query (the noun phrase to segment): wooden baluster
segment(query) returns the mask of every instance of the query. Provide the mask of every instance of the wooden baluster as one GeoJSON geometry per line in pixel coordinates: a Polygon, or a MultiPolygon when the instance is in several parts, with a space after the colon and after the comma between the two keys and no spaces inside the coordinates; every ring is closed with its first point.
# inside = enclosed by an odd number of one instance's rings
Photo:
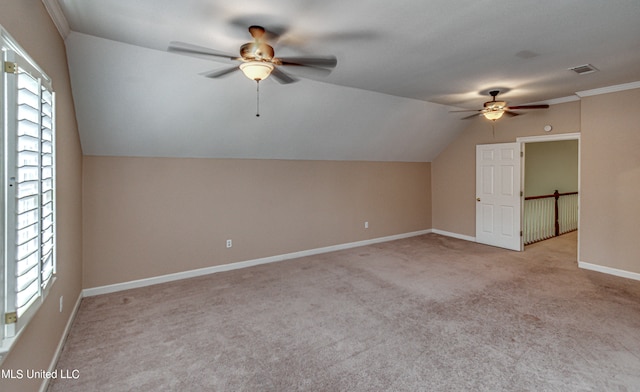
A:
{"type": "Polygon", "coordinates": [[[555,236],[559,236],[559,230],[560,232],[559,225],[559,214],[558,201],[560,196],[558,190],[554,190],[555,206],[555,226],[554,224],[555,230],[555,236]]]}

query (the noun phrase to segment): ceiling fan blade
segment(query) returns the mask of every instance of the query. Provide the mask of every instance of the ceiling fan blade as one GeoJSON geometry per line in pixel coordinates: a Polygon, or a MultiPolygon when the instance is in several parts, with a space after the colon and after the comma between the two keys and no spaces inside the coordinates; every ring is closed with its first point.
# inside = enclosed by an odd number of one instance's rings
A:
{"type": "Polygon", "coordinates": [[[292,83],[297,81],[298,80],[294,78],[276,67],[271,71],[271,75],[279,82],[283,84],[287,84],[292,83]]]}
{"type": "Polygon", "coordinates": [[[483,114],[481,113],[477,113],[466,117],[461,118],[462,120],[474,118],[473,117],[481,116],[483,114]]]}
{"type": "Polygon", "coordinates": [[[200,56],[225,58],[231,60],[237,60],[239,56],[236,56],[222,52],[209,48],[183,42],[173,41],[169,43],[168,52],[176,52],[180,53],[200,56]]]}
{"type": "Polygon", "coordinates": [[[287,66],[309,66],[325,68],[334,68],[337,64],[337,60],[335,56],[327,56],[325,57],[285,57],[279,58],[282,65],[287,66]]]}
{"type": "Polygon", "coordinates": [[[202,75],[209,78],[216,78],[220,77],[225,76],[240,69],[237,65],[233,67],[227,68],[220,70],[213,71],[202,73],[200,74],[202,75]]]}
{"type": "Polygon", "coordinates": [[[531,105],[513,106],[509,106],[508,109],[510,110],[529,109],[545,109],[549,108],[549,105],[547,104],[540,104],[538,105],[531,105]]]}
{"type": "Polygon", "coordinates": [[[325,77],[331,74],[332,70],[330,69],[311,66],[298,66],[290,70],[296,75],[303,77],[310,76],[310,77],[317,76],[325,77]]]}
{"type": "Polygon", "coordinates": [[[508,110],[504,110],[504,115],[511,117],[514,117],[520,115],[519,113],[512,112],[508,110]]]}
{"type": "Polygon", "coordinates": [[[484,109],[476,109],[478,110],[472,109],[468,109],[470,110],[463,110],[449,111],[449,113],[464,112],[479,112],[483,110],[484,109]]]}
{"type": "Polygon", "coordinates": [[[296,31],[295,34],[280,34],[277,43],[279,47],[289,47],[299,49],[307,48],[315,42],[334,42],[357,41],[372,41],[380,37],[378,30],[353,30],[351,31],[343,31],[307,34],[302,31],[296,31]]]}
{"type": "Polygon", "coordinates": [[[288,29],[289,28],[283,25],[270,25],[266,30],[265,34],[268,41],[274,43],[278,42],[283,35],[287,33],[288,29]]]}

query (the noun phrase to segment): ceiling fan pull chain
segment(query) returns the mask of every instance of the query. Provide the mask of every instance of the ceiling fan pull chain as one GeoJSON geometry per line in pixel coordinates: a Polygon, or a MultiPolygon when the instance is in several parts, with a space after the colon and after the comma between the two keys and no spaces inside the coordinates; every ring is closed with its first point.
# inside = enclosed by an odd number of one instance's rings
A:
{"type": "Polygon", "coordinates": [[[256,117],[258,117],[260,116],[259,111],[259,79],[256,80],[257,84],[257,102],[257,108],[256,117]]]}

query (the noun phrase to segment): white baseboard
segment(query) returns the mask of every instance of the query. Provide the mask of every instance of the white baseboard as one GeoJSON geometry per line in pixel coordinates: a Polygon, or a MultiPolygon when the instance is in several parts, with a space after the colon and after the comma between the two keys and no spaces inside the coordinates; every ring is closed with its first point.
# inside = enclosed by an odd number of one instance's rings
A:
{"type": "Polygon", "coordinates": [[[269,263],[320,254],[363,246],[417,236],[432,233],[431,229],[418,231],[354,242],[324,247],[262,258],[220,265],[153,277],[109,285],[83,289],[83,296],[86,297],[105,294],[179,280],[243,268],[269,263]]]}
{"type": "MultiPolygon", "coordinates": [[[[66,325],[53,357],[48,370],[52,372],[55,370],[57,364],[63,348],[73,323],[75,319],[81,303],[83,297],[83,293],[81,292],[78,297],[66,325]]],[[[48,389],[50,379],[45,377],[39,391],[44,392],[48,389]]]]}
{"type": "Polygon", "coordinates": [[[450,237],[468,241],[472,242],[476,242],[476,238],[471,236],[464,235],[450,232],[436,229],[432,229],[433,234],[437,234],[450,237]]]}
{"type": "Polygon", "coordinates": [[[621,277],[640,281],[640,273],[637,273],[604,266],[579,261],[578,264],[579,268],[590,270],[621,277]]]}

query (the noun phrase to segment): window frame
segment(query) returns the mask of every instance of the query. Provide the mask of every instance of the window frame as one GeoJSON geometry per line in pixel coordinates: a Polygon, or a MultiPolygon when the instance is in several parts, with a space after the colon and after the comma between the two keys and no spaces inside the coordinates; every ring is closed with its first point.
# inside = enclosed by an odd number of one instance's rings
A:
{"type": "Polygon", "coordinates": [[[57,266],[56,257],[57,250],[56,215],[56,134],[55,95],[51,80],[46,74],[0,24],[1,73],[0,82],[0,122],[2,129],[0,140],[0,149],[4,158],[0,161],[0,182],[3,186],[0,195],[0,231],[3,239],[0,248],[0,335],[0,364],[16,340],[47,297],[56,279],[57,266]],[[37,269],[37,290],[15,322],[7,322],[7,316],[18,310],[17,298],[18,294],[17,260],[18,250],[21,245],[16,242],[18,226],[18,190],[20,181],[19,170],[20,164],[18,160],[19,120],[18,109],[19,97],[19,81],[18,68],[37,81],[37,106],[38,124],[37,137],[28,136],[38,143],[38,164],[30,168],[37,173],[38,190],[36,196],[37,226],[33,239],[37,238],[37,269]],[[52,248],[51,253],[52,273],[43,286],[43,270],[46,265],[42,257],[44,246],[48,243],[52,248]],[[45,136],[46,131],[43,122],[43,113],[47,114],[44,104],[44,96],[50,94],[50,114],[51,126],[47,128],[51,134],[45,136]],[[45,215],[44,196],[49,191],[51,213],[45,215]],[[42,223],[50,216],[51,226],[45,228],[51,237],[46,241],[42,223]],[[7,62],[17,64],[15,75],[5,68],[7,62]],[[43,181],[50,178],[51,190],[43,189],[43,181]],[[51,147],[50,155],[44,151],[47,142],[51,147]],[[50,160],[50,164],[43,163],[45,154],[50,160]]]}

